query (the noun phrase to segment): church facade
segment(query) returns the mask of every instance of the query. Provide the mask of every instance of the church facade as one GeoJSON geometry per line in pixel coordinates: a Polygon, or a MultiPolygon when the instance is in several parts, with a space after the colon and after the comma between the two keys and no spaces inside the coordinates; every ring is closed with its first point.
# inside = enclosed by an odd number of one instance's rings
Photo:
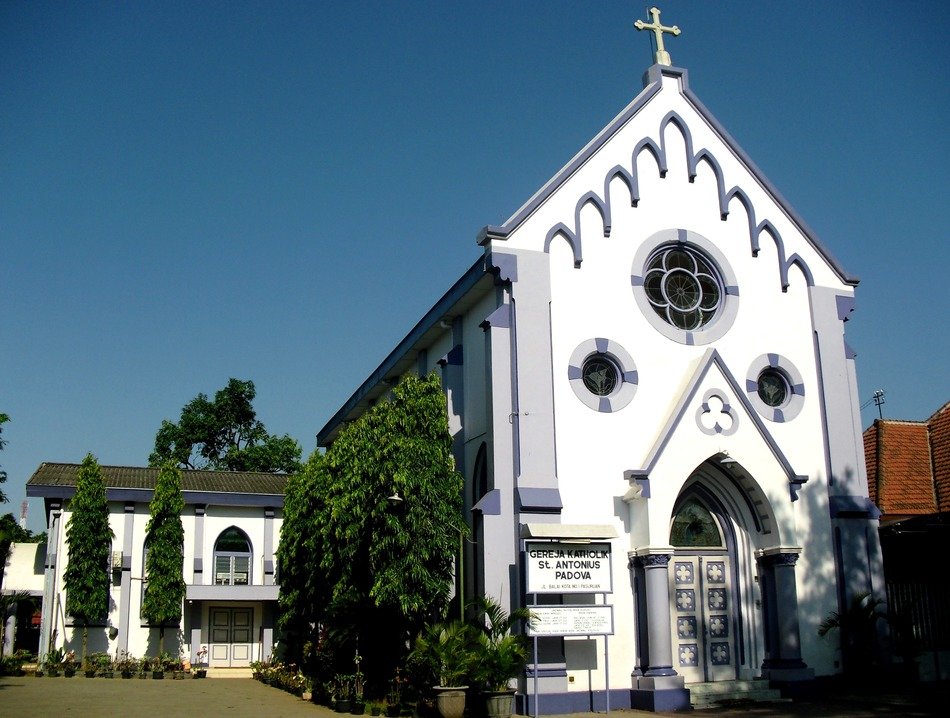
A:
{"type": "Polygon", "coordinates": [[[383,398],[393,382],[409,372],[441,372],[458,469],[466,476],[465,511],[472,533],[459,562],[462,595],[491,594],[509,606],[556,606],[570,627],[540,630],[531,664],[518,686],[525,712],[558,713],[608,706],[668,710],[689,709],[690,685],[761,677],[783,685],[841,671],[835,638],[817,636],[818,623],[865,591],[884,598],[877,510],[868,498],[854,362],[843,333],[857,284],[690,90],[687,72],[659,59],[645,74],[643,91],[503,225],[484,227],[477,239],[483,252],[317,435],[319,445],[329,446],[341,426],[383,398]],[[590,564],[564,562],[563,584],[538,584],[536,556],[557,557],[565,546],[586,547],[609,567],[606,583],[587,575],[590,564]],[[576,627],[583,608],[596,617],[587,629],[576,627]]]}

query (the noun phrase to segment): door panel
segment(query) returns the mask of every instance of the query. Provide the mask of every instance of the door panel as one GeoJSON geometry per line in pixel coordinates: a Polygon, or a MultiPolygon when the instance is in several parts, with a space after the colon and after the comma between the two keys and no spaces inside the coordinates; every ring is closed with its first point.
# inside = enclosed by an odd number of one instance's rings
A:
{"type": "Polygon", "coordinates": [[[228,667],[245,666],[250,663],[252,655],[252,641],[253,629],[252,620],[253,610],[249,608],[210,608],[210,632],[211,636],[210,665],[216,667],[228,667]]]}
{"type": "Polygon", "coordinates": [[[736,678],[736,664],[735,637],[732,628],[733,596],[729,558],[725,555],[703,556],[676,555],[671,575],[671,593],[673,600],[673,618],[672,623],[675,667],[688,683],[728,680],[736,678]]]}

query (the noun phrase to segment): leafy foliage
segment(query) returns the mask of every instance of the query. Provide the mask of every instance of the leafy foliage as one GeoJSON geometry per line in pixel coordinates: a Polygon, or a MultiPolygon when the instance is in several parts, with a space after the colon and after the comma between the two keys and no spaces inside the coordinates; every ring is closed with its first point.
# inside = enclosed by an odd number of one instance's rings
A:
{"type": "Polygon", "coordinates": [[[417,636],[408,660],[409,669],[414,680],[418,683],[425,686],[437,685],[445,687],[459,687],[468,684],[474,668],[474,658],[472,648],[478,634],[471,624],[457,620],[448,622],[432,624],[424,628],[417,636]]]}
{"type": "Polygon", "coordinates": [[[836,628],[840,634],[840,645],[844,661],[845,672],[861,674],[874,663],[878,652],[878,638],[877,627],[880,620],[889,618],[881,608],[885,602],[879,598],[875,598],[867,591],[854,596],[845,612],[832,611],[818,626],[818,636],[823,637],[836,628]]]}
{"type": "Polygon", "coordinates": [[[184,533],[181,517],[185,505],[181,490],[181,471],[170,462],[161,467],[150,507],[150,519],[146,527],[145,545],[147,552],[145,569],[146,581],[142,609],[142,613],[151,624],[160,626],[159,653],[163,652],[165,626],[180,619],[185,589],[183,574],[184,550],[184,533]]]}
{"type": "MultiPolygon", "coordinates": [[[[9,416],[4,413],[0,413],[0,450],[2,450],[6,444],[6,441],[2,439],[2,432],[3,424],[9,421],[9,416]]],[[[4,483],[7,478],[7,473],[0,467],[0,484],[4,483]]],[[[8,499],[4,492],[0,489],[0,503],[5,503],[8,499]]]]}
{"type": "Polygon", "coordinates": [[[327,637],[341,662],[351,657],[360,632],[374,637],[371,645],[360,644],[369,678],[382,685],[381,676],[391,675],[408,639],[416,634],[428,620],[442,616],[448,600],[460,534],[466,531],[461,517],[463,480],[454,468],[445,402],[437,374],[424,378],[408,376],[395,387],[388,401],[381,402],[342,430],[324,454],[314,453],[301,475],[289,481],[280,544],[282,627],[326,621],[334,628],[327,637]],[[322,610],[297,617],[292,612],[310,600],[322,610]],[[398,493],[405,500],[393,507],[387,497],[398,493]]]}
{"type": "Polygon", "coordinates": [[[149,466],[159,466],[170,460],[183,468],[231,471],[252,471],[293,473],[300,470],[300,445],[288,435],[280,437],[268,433],[262,422],[257,419],[252,404],[256,391],[253,382],[231,378],[226,387],[217,392],[212,401],[202,392],[184,406],[178,424],[164,419],[155,439],[155,449],[149,457],[149,466]]]}
{"type": "Polygon", "coordinates": [[[407,664],[415,684],[423,688],[436,684],[442,687],[472,685],[494,692],[507,691],[509,682],[523,673],[529,657],[529,648],[526,636],[513,631],[520,623],[531,619],[530,610],[523,608],[507,613],[497,601],[490,597],[478,597],[473,603],[476,612],[468,622],[454,621],[433,624],[425,627],[416,638],[407,664]]]}
{"type": "Polygon", "coordinates": [[[109,608],[109,569],[111,545],[114,534],[110,526],[105,487],[100,466],[91,452],[84,459],[78,471],[76,492],[69,504],[71,515],[66,528],[66,543],[68,554],[68,561],[63,578],[66,591],[66,612],[83,626],[83,642],[82,655],[85,662],[89,624],[106,618],[109,608]]]}
{"type": "Polygon", "coordinates": [[[303,663],[306,658],[304,648],[307,644],[320,642],[313,629],[319,621],[320,613],[327,602],[327,586],[319,565],[319,557],[322,551],[318,526],[325,509],[321,490],[326,481],[323,454],[314,452],[300,473],[290,476],[286,487],[280,540],[277,552],[277,558],[280,574],[279,613],[278,622],[289,652],[296,662],[303,663]]]}
{"type": "Polygon", "coordinates": [[[477,612],[474,622],[480,629],[474,642],[474,677],[477,683],[491,691],[500,691],[507,690],[510,681],[523,673],[529,657],[529,649],[527,637],[523,634],[513,632],[520,622],[532,620],[532,613],[526,608],[519,608],[509,613],[492,597],[477,597],[474,602],[477,612]]]}

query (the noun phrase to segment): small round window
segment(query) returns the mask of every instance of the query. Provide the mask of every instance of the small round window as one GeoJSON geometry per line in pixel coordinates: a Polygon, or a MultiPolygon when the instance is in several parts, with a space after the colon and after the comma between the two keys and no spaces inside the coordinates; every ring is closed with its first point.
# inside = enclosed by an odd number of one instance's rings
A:
{"type": "Polygon", "coordinates": [[[589,408],[599,412],[609,413],[620,410],[629,404],[635,394],[638,382],[638,374],[634,361],[627,351],[617,342],[604,338],[593,338],[580,343],[572,353],[567,369],[568,379],[572,390],[577,398],[589,408]]]}
{"type": "Polygon", "coordinates": [[[802,376],[793,363],[787,358],[776,353],[762,354],[752,361],[746,376],[746,394],[751,404],[760,415],[771,421],[784,422],[794,419],[804,407],[805,386],[802,376]]]}
{"type": "Polygon", "coordinates": [[[617,388],[619,377],[619,371],[614,363],[607,355],[598,353],[591,356],[583,363],[582,376],[585,387],[596,396],[608,396],[617,388]]]}
{"type": "Polygon", "coordinates": [[[768,368],[759,374],[757,382],[757,393],[759,397],[767,406],[775,408],[783,406],[787,402],[789,394],[789,385],[784,375],[779,371],[773,368],[768,368]]]}
{"type": "Polygon", "coordinates": [[[703,327],[714,319],[721,305],[723,296],[722,283],[711,262],[694,248],[682,245],[661,247],[649,258],[644,278],[644,290],[653,309],[664,321],[681,330],[691,331],[703,327]]]}

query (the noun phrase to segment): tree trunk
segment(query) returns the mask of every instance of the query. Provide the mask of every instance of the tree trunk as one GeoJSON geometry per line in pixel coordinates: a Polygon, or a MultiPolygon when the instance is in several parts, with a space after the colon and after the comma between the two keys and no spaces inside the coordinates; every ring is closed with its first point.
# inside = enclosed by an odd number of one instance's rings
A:
{"type": "Polygon", "coordinates": [[[159,639],[159,643],[158,652],[160,658],[164,652],[163,649],[165,629],[164,625],[160,625],[159,639]]]}
{"type": "Polygon", "coordinates": [[[83,628],[82,652],[82,656],[81,658],[83,667],[87,666],[86,665],[87,651],[88,629],[88,623],[84,623],[83,628]]]}

